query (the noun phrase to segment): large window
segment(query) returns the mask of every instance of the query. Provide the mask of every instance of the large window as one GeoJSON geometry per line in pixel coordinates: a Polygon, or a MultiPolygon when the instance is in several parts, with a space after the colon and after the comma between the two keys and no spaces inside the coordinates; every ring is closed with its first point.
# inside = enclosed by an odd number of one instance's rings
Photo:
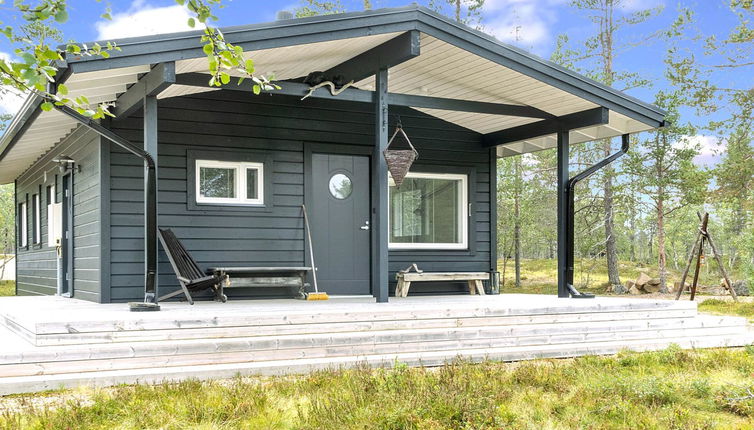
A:
{"type": "Polygon", "coordinates": [[[254,205],[262,205],[264,201],[264,171],[263,163],[247,162],[234,162],[203,160],[196,160],[196,203],[207,204],[254,205]]]}
{"type": "Polygon", "coordinates": [[[468,217],[467,175],[451,174],[409,173],[404,180],[400,187],[396,187],[391,178],[389,186],[389,248],[394,249],[467,249],[468,217]]]}

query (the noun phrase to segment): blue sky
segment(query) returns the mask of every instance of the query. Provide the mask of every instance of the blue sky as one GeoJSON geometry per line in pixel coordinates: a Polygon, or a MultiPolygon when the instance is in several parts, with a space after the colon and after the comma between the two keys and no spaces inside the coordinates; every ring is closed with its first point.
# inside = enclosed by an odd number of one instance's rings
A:
{"type": "MultiPolygon", "coordinates": [[[[555,46],[558,34],[567,34],[572,41],[579,41],[595,32],[595,28],[584,13],[569,6],[570,0],[486,0],[482,24],[485,31],[506,42],[511,43],[544,57],[549,57],[555,46]]],[[[188,13],[171,0],[111,0],[113,21],[105,21],[99,17],[108,2],[97,2],[93,0],[69,0],[70,21],[62,26],[65,38],[78,41],[88,41],[188,29],[186,22],[188,13]]],[[[645,8],[663,6],[664,10],[659,16],[620,34],[619,44],[634,42],[667,26],[673,21],[680,6],[689,7],[695,11],[700,26],[707,34],[714,33],[721,37],[736,23],[735,18],[727,9],[728,0],[704,0],[675,2],[668,0],[624,0],[624,7],[618,13],[626,13],[645,8]]],[[[629,90],[629,94],[651,103],[656,91],[667,86],[663,77],[665,44],[659,41],[620,52],[616,58],[616,69],[635,71],[654,82],[654,88],[629,90]]],[[[274,20],[277,11],[293,9],[301,3],[297,0],[224,0],[225,8],[217,11],[220,26],[247,24],[274,20]]],[[[390,0],[372,0],[373,8],[404,6],[408,1],[390,0]]],[[[729,72],[725,80],[742,83],[749,80],[747,70],[729,72]]],[[[344,0],[343,4],[350,11],[362,10],[362,1],[344,0]]],[[[0,110],[11,111],[19,105],[15,100],[2,100],[0,110]]],[[[0,10],[0,18],[4,23],[13,25],[13,19],[6,10],[0,10]]],[[[12,47],[0,44],[0,55],[12,52],[12,47]]],[[[715,139],[708,136],[703,144],[709,146],[715,139]]],[[[716,145],[709,147],[714,150],[716,145]]]]}

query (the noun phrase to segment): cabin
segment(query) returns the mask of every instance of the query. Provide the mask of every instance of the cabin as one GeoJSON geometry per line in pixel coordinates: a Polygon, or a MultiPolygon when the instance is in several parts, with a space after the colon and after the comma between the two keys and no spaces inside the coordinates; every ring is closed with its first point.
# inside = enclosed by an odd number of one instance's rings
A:
{"type": "MultiPolygon", "coordinates": [[[[260,74],[273,77],[279,88],[254,95],[249,84],[209,87],[208,64],[196,31],[122,39],[110,57],[67,55],[53,86],[65,84],[72,98],[85,95],[91,103],[110,103],[114,118],[96,122],[65,109],[41,111],[41,98],[31,95],[0,141],[0,184],[15,183],[17,218],[17,295],[58,295],[97,303],[150,302],[180,288],[168,257],[159,245],[157,228],[169,228],[202,267],[315,268],[320,290],[334,296],[369,296],[381,303],[396,295],[396,274],[414,264],[423,272],[486,273],[480,288],[489,293],[497,293],[496,166],[497,158],[557,147],[559,159],[560,297],[573,296],[568,284],[568,146],[603,138],[623,136],[664,126],[664,111],[415,5],[401,8],[294,19],[223,29],[226,39],[243,48],[260,74]],[[399,123],[419,155],[398,187],[392,179],[383,154],[399,123]],[[335,92],[326,86],[313,90],[304,80],[312,71],[353,83],[335,92]],[[307,238],[301,205],[306,205],[312,239],[307,238]]],[[[402,286],[398,295],[469,294],[464,276],[402,286]]],[[[291,297],[291,290],[273,285],[226,289],[229,299],[291,297]]]]}
{"type": "Polygon", "coordinates": [[[110,104],[115,118],[95,122],[66,107],[44,112],[37,97],[30,97],[0,140],[0,183],[15,183],[17,218],[17,294],[23,297],[0,297],[0,395],[72,387],[290,373],[355,366],[438,366],[460,356],[472,361],[567,357],[665,348],[672,343],[688,348],[749,345],[754,337],[745,318],[698,315],[695,302],[587,296],[573,289],[573,189],[581,179],[628,151],[629,134],[664,126],[661,110],[417,6],[289,20],[222,29],[226,38],[244,49],[260,74],[274,75],[277,88],[255,96],[248,83],[209,87],[208,64],[196,31],[116,40],[121,49],[108,58],[67,56],[54,85],[66,84],[71,96],[110,104]],[[497,158],[557,147],[558,295],[497,294],[496,168],[497,158]],[[573,176],[568,170],[569,147],[583,141],[621,136],[620,150],[573,176]],[[319,291],[328,293],[330,301],[295,300],[297,286],[310,294],[316,278],[319,291]],[[183,291],[183,286],[222,285],[230,275],[230,287],[219,291],[183,291]],[[342,84],[317,88],[308,78],[312,73],[342,84]]]}

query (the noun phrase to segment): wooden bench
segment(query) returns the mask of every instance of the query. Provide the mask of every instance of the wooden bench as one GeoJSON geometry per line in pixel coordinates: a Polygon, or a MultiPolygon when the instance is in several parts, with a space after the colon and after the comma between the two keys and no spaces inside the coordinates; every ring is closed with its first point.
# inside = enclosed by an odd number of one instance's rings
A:
{"type": "Polygon", "coordinates": [[[482,282],[490,279],[490,274],[486,272],[398,272],[396,275],[397,284],[395,294],[396,297],[407,297],[410,286],[412,282],[432,281],[466,281],[468,284],[469,291],[473,296],[476,292],[481,295],[485,294],[482,282]]]}
{"type": "Polygon", "coordinates": [[[310,267],[214,267],[208,269],[207,273],[219,277],[228,276],[229,279],[227,287],[232,288],[253,287],[293,288],[297,289],[296,294],[302,294],[307,285],[306,278],[311,269],[310,267]]]}

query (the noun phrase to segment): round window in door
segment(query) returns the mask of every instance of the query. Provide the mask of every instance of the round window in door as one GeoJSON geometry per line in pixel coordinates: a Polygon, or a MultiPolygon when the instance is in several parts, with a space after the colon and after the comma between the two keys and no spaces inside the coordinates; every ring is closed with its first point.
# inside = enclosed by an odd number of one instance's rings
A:
{"type": "Polygon", "coordinates": [[[340,173],[332,175],[329,181],[329,189],[330,193],[333,197],[337,199],[342,200],[346,199],[352,194],[353,186],[351,179],[347,175],[340,173]]]}

